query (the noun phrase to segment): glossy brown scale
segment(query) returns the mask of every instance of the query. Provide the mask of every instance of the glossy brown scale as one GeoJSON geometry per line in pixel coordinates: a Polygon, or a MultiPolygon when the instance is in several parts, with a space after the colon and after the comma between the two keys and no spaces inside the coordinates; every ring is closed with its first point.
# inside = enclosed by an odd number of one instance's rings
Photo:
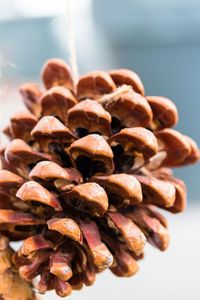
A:
{"type": "Polygon", "coordinates": [[[9,143],[6,147],[3,154],[5,161],[5,165],[8,166],[8,169],[18,174],[24,178],[28,178],[28,176],[30,169],[31,168],[38,162],[42,160],[47,160],[56,161],[56,159],[50,155],[32,150],[32,148],[26,143],[23,140],[19,139],[15,139],[9,143]]]}
{"type": "Polygon", "coordinates": [[[169,207],[173,206],[175,199],[175,189],[173,185],[168,182],[165,182],[154,177],[153,176],[150,178],[146,176],[136,175],[134,175],[138,180],[141,183],[143,195],[143,201],[144,203],[157,205],[159,207],[169,207]]]}
{"type": "Polygon", "coordinates": [[[141,229],[145,234],[147,239],[152,245],[157,247],[161,250],[163,251],[168,247],[169,241],[169,233],[166,228],[162,225],[158,219],[149,215],[149,213],[148,209],[145,209],[145,205],[144,207],[138,207],[127,209],[127,211],[125,215],[136,223],[141,229]]]}
{"type": "Polygon", "coordinates": [[[113,169],[113,154],[111,149],[105,140],[100,136],[96,134],[92,134],[82,138],[77,141],[73,142],[69,150],[72,159],[75,167],[80,171],[84,179],[88,178],[96,174],[111,174],[113,169]]]}
{"type": "Polygon", "coordinates": [[[3,211],[1,208],[0,213],[0,228],[2,233],[7,236],[11,239],[16,240],[20,240],[25,238],[30,235],[33,230],[32,226],[34,225],[34,230],[37,231],[37,229],[41,229],[45,223],[44,220],[39,219],[35,217],[35,216],[28,213],[25,213],[18,211],[4,209],[3,211]]]}
{"type": "Polygon", "coordinates": [[[52,184],[58,191],[63,192],[70,190],[74,186],[81,183],[82,182],[82,178],[80,173],[76,170],[72,168],[63,169],[65,168],[63,168],[59,165],[53,162],[43,161],[37,164],[31,171],[29,175],[30,177],[31,178],[40,183],[44,186],[52,188],[52,184]]]}
{"type": "Polygon", "coordinates": [[[27,142],[27,143],[32,142],[33,142],[33,138],[31,136],[31,132],[33,128],[37,123],[38,121],[36,117],[32,114],[28,112],[24,111],[20,111],[16,113],[10,118],[11,123],[10,128],[10,133],[12,137],[12,139],[16,139],[18,138],[23,140],[27,142]]]}
{"type": "Polygon", "coordinates": [[[54,155],[63,162],[64,167],[68,167],[72,166],[69,155],[67,150],[70,145],[71,142],[77,138],[69,131],[69,130],[65,125],[60,122],[57,118],[47,116],[49,117],[43,117],[33,129],[31,133],[34,138],[39,142],[41,149],[46,152],[50,154],[54,155]]]}
{"type": "Polygon", "coordinates": [[[77,96],[79,100],[92,99],[96,99],[102,95],[113,92],[114,91],[116,87],[113,80],[112,79],[109,74],[103,71],[94,71],[88,74],[81,76],[77,85],[77,96]]]}
{"type": "Polygon", "coordinates": [[[68,124],[67,118],[68,110],[78,103],[76,99],[70,91],[64,87],[60,86],[55,86],[44,93],[41,99],[42,112],[43,116],[49,116],[49,115],[57,117],[58,119],[66,125],[68,124]]]}
{"type": "Polygon", "coordinates": [[[136,73],[130,70],[126,69],[117,69],[109,71],[109,75],[110,75],[117,86],[120,86],[124,84],[132,86],[133,90],[142,95],[143,97],[145,93],[144,88],[144,87],[140,78],[136,73]]]}
{"type": "Polygon", "coordinates": [[[20,86],[19,91],[22,96],[24,103],[30,112],[34,114],[36,117],[40,117],[41,113],[41,107],[40,100],[42,95],[42,91],[38,85],[34,83],[30,82],[29,82],[20,86]]]}
{"type": "Polygon", "coordinates": [[[70,69],[68,65],[66,64],[64,60],[56,58],[52,59],[49,59],[44,65],[41,74],[42,79],[46,89],[49,89],[56,86],[62,86],[70,90],[73,90],[73,81],[70,73],[70,69]]]}
{"type": "Polygon", "coordinates": [[[184,135],[173,129],[167,128],[162,130],[155,132],[155,135],[158,140],[159,146],[159,151],[163,151],[166,152],[166,158],[162,161],[160,166],[163,167],[172,167],[181,166],[184,161],[190,156],[192,150],[191,145],[188,139],[184,135]]]}
{"type": "MultiPolygon", "coordinates": [[[[125,92],[120,95],[113,93],[109,100],[105,100],[102,104],[105,109],[109,112],[112,118],[112,122],[111,126],[114,134],[121,129],[125,127],[139,127],[137,126],[146,127],[151,122],[152,118],[152,112],[150,107],[146,99],[142,96],[129,88],[129,91],[125,92]]],[[[100,102],[101,104],[101,99],[100,102]]]]}
{"type": "Polygon", "coordinates": [[[113,258],[110,252],[107,248],[105,244],[101,241],[99,232],[97,227],[95,223],[88,220],[84,221],[81,221],[80,226],[85,239],[86,239],[89,248],[90,248],[94,261],[94,263],[98,268],[103,269],[108,267],[112,265],[113,259],[113,258]]]}
{"type": "Polygon", "coordinates": [[[107,113],[100,104],[95,101],[91,100],[84,100],[76,105],[68,111],[68,125],[71,131],[78,135],[79,137],[80,138],[90,133],[98,133],[102,135],[109,136],[111,133],[110,122],[111,124],[111,118],[108,112],[107,113]]]}
{"type": "Polygon", "coordinates": [[[86,183],[73,187],[72,190],[68,193],[62,194],[62,196],[69,205],[73,207],[77,210],[83,211],[93,216],[101,216],[105,213],[108,208],[108,198],[106,193],[103,188],[96,183],[90,182],[92,183],[86,183]],[[90,193],[87,192],[90,191],[90,193]]]}
{"type": "Polygon", "coordinates": [[[151,107],[153,114],[153,119],[149,127],[153,130],[160,130],[166,128],[170,128],[174,126],[175,126],[178,121],[178,114],[177,109],[174,103],[169,99],[164,97],[154,96],[147,96],[146,98],[148,102],[151,107]]]}
{"type": "Polygon", "coordinates": [[[118,173],[126,173],[131,171],[129,170],[134,170],[138,169],[146,164],[152,156],[153,156],[157,153],[158,149],[157,141],[153,133],[150,131],[141,127],[137,127],[133,128],[129,128],[123,129],[118,133],[112,136],[108,141],[112,148],[114,154],[115,172],[118,173]]]}
{"type": "Polygon", "coordinates": [[[109,235],[102,231],[101,236],[103,240],[107,245],[112,253],[115,259],[115,261],[111,267],[111,271],[116,275],[120,277],[129,277],[134,275],[138,270],[138,266],[136,261],[131,255],[124,245],[120,243],[117,243],[115,239],[114,239],[109,235]]]}
{"type": "Polygon", "coordinates": [[[55,214],[55,211],[60,212],[58,211],[62,211],[62,207],[61,206],[60,201],[57,195],[49,191],[41,185],[38,183],[34,181],[27,181],[27,182],[23,184],[19,190],[18,189],[17,196],[23,201],[28,202],[34,213],[42,218],[46,218],[50,217],[55,214]]]}
{"type": "Polygon", "coordinates": [[[106,176],[96,176],[91,179],[95,181],[102,186],[105,190],[107,194],[109,199],[109,203],[114,205],[116,207],[121,207],[130,205],[134,205],[140,203],[142,200],[142,193],[141,186],[139,182],[135,177],[125,174],[112,174],[114,175],[106,176]]]}

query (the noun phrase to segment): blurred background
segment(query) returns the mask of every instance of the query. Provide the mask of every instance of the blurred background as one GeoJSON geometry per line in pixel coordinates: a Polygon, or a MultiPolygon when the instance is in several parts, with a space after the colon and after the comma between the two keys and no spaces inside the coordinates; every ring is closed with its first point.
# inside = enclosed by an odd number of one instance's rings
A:
{"type": "MultiPolygon", "coordinates": [[[[200,145],[200,92],[200,0],[194,0],[86,0],[72,0],[72,11],[79,69],[80,75],[95,69],[129,68],[138,73],[142,79],[147,95],[163,95],[174,101],[179,111],[179,121],[177,129],[193,138],[200,145]]],[[[169,216],[172,239],[171,245],[166,253],[160,253],[154,249],[148,249],[145,260],[141,264],[141,271],[133,278],[119,280],[107,272],[103,275],[99,275],[93,288],[86,288],[80,293],[75,291],[70,299],[99,299],[111,296],[117,299],[132,297],[138,300],[149,299],[159,300],[200,299],[199,277],[198,273],[200,265],[199,253],[200,249],[200,239],[198,230],[200,226],[200,164],[182,169],[175,170],[175,174],[186,181],[188,189],[188,209],[180,216],[169,216]]],[[[18,93],[18,85],[28,80],[40,82],[40,69],[46,59],[53,57],[60,57],[69,60],[67,41],[66,0],[0,0],[0,80],[2,94],[1,113],[1,127],[5,125],[13,112],[22,107],[18,93]]],[[[55,299],[55,294],[50,294],[43,299],[55,299]]]]}

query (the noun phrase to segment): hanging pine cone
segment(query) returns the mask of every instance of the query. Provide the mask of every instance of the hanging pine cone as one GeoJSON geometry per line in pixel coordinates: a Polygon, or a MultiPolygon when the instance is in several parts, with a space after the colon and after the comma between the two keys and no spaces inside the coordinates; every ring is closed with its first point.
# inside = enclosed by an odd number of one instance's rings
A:
{"type": "Polygon", "coordinates": [[[7,276],[17,276],[17,281],[8,283],[21,295],[24,285],[27,291],[20,300],[31,300],[35,298],[30,289],[32,280],[39,275],[37,289],[41,293],[54,289],[60,297],[68,296],[73,289],[81,289],[84,284],[88,286],[93,284],[96,274],[108,268],[116,275],[121,277],[134,275],[138,269],[137,261],[143,257],[144,247],[147,241],[162,251],[166,249],[169,243],[169,235],[166,219],[155,209],[158,207],[173,213],[178,213],[185,209],[186,193],[184,182],[174,177],[169,167],[176,167],[196,163],[199,157],[199,150],[194,141],[171,128],[177,123],[178,115],[175,105],[167,98],[153,96],[145,97],[144,87],[138,75],[131,71],[123,69],[107,72],[95,71],[81,77],[75,91],[69,67],[61,59],[51,59],[45,64],[42,71],[42,78],[46,89],[45,93],[34,83],[26,83],[19,88],[28,111],[20,111],[11,118],[11,123],[4,131],[11,141],[0,152],[3,169],[0,173],[0,232],[12,241],[24,240],[21,248],[13,254],[7,244],[1,251],[8,251],[7,265],[1,273],[1,295],[1,299],[10,299],[6,293],[7,276]],[[9,261],[10,257],[21,278],[11,270],[9,261]]]}

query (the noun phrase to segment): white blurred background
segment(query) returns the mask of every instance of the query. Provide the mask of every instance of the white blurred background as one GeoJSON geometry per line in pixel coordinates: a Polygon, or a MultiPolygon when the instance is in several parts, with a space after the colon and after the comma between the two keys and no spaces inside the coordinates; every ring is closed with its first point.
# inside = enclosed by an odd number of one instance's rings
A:
{"type": "MultiPolygon", "coordinates": [[[[195,139],[200,146],[200,123],[200,0],[195,0],[86,0],[72,0],[72,12],[75,34],[79,71],[81,75],[94,69],[129,68],[138,73],[142,78],[147,94],[162,95],[168,97],[174,101],[179,111],[179,121],[177,129],[195,139]]],[[[198,165],[175,171],[176,175],[185,180],[188,187],[188,209],[181,215],[168,215],[172,237],[171,244],[167,252],[161,253],[149,246],[146,250],[146,258],[140,263],[141,269],[135,277],[128,279],[120,279],[107,272],[98,276],[96,282],[93,287],[85,288],[80,292],[74,292],[70,299],[99,299],[112,297],[117,300],[122,298],[158,300],[200,300],[199,272],[200,264],[200,238],[199,234],[200,224],[200,163],[198,165]]],[[[1,108],[1,125],[4,126],[13,112],[22,107],[18,93],[18,85],[25,81],[36,81],[40,83],[40,69],[46,59],[53,57],[60,57],[68,60],[66,10],[66,0],[0,0],[0,53],[1,87],[3,94],[1,108]]],[[[51,293],[42,299],[56,299],[55,293],[51,293]]]]}

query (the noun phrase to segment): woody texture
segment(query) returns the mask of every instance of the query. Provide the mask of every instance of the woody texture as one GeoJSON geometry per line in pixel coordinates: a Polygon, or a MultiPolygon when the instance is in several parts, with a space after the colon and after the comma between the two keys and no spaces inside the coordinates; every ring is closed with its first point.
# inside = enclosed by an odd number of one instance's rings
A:
{"type": "Polygon", "coordinates": [[[192,139],[173,129],[178,120],[178,112],[173,102],[167,98],[155,96],[146,96],[142,82],[138,75],[132,71],[125,69],[111,70],[110,72],[94,71],[81,77],[75,86],[68,66],[62,59],[51,59],[45,63],[41,74],[45,89],[31,82],[23,84],[19,90],[27,110],[17,112],[10,119],[10,124],[3,130],[10,141],[0,150],[2,166],[0,176],[0,300],[37,300],[36,291],[42,294],[53,289],[61,298],[70,295],[73,290],[80,290],[84,285],[89,286],[94,283],[96,274],[108,269],[118,277],[132,277],[138,270],[138,261],[143,258],[145,246],[147,242],[164,252],[168,246],[170,238],[166,219],[160,213],[157,208],[176,214],[184,210],[186,203],[186,189],[183,181],[174,177],[171,168],[185,166],[196,163],[200,157],[198,147],[192,139]],[[21,241],[16,252],[10,247],[9,242],[21,241]]]}

